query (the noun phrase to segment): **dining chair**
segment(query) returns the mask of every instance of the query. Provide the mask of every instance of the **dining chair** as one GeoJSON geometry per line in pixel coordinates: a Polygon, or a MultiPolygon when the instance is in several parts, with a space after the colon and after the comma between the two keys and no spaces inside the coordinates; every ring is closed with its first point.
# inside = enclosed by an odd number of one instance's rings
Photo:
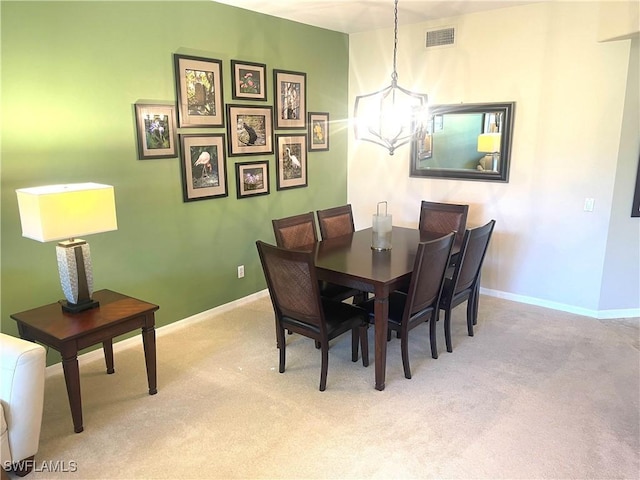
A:
{"type": "Polygon", "coordinates": [[[355,231],[352,209],[351,204],[340,206],[316,211],[320,232],[322,239],[326,239],[349,234],[355,231]]]}
{"type": "Polygon", "coordinates": [[[283,248],[290,249],[294,249],[309,245],[316,243],[318,239],[313,212],[306,213],[278,219],[273,219],[272,223],[277,246],[283,248]]]}
{"type": "MultiPolygon", "coordinates": [[[[428,321],[430,330],[430,343],[432,358],[438,359],[436,332],[436,321],[439,310],[439,304],[446,272],[450,258],[454,240],[454,232],[450,233],[440,238],[427,242],[419,242],[409,286],[407,293],[395,291],[390,294],[389,299],[388,329],[399,332],[401,341],[401,353],[405,377],[410,380],[411,374],[409,359],[408,342],[409,331],[428,321]]],[[[362,306],[372,315],[375,299],[363,302],[362,306]]]]}
{"type": "Polygon", "coordinates": [[[361,344],[363,365],[368,367],[369,361],[367,332],[368,326],[368,313],[362,308],[342,302],[321,297],[315,268],[313,252],[290,250],[271,245],[258,240],[256,243],[274,310],[276,321],[277,346],[279,350],[279,373],[285,372],[286,347],[285,328],[315,340],[321,350],[321,362],[320,391],[325,391],[327,378],[329,341],[350,330],[352,337],[352,362],[358,362],[358,343],[361,344]]]}
{"type": "MultiPolygon", "coordinates": [[[[355,231],[352,209],[351,204],[316,211],[317,218],[321,236],[323,240],[351,234],[355,231]]],[[[350,293],[354,296],[353,303],[356,304],[367,300],[368,296],[367,292],[352,289],[350,293]]]]}
{"type": "MultiPolygon", "coordinates": [[[[296,215],[279,219],[273,219],[272,223],[277,246],[282,248],[291,249],[297,249],[311,245],[317,242],[318,238],[313,211],[308,213],[296,215]]],[[[344,286],[321,281],[320,284],[321,296],[340,301],[362,294],[359,290],[344,286]]],[[[359,297],[354,300],[358,301],[359,297]]]]}
{"type": "MultiPolygon", "coordinates": [[[[469,205],[433,202],[422,200],[419,219],[419,230],[428,231],[446,234],[453,231],[456,231],[454,244],[456,252],[461,245],[466,227],[469,205]]],[[[452,254],[452,264],[456,263],[459,257],[458,253],[452,254]]]]}
{"type": "Polygon", "coordinates": [[[460,258],[455,267],[451,276],[445,279],[439,310],[445,310],[444,329],[447,352],[452,352],[451,331],[451,317],[452,309],[467,300],[467,309],[466,313],[468,336],[474,336],[473,327],[477,322],[480,276],[483,263],[489,243],[495,224],[495,220],[491,220],[485,225],[471,229],[465,231],[460,252],[460,258]]]}

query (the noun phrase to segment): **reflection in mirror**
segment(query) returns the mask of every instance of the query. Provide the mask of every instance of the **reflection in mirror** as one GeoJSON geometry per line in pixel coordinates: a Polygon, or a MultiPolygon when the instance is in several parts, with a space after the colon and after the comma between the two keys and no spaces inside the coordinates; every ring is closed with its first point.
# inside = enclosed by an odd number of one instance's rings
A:
{"type": "Polygon", "coordinates": [[[411,166],[410,177],[438,177],[508,182],[513,118],[515,102],[499,103],[444,105],[431,106],[429,110],[429,120],[419,128],[411,147],[411,166]]]}

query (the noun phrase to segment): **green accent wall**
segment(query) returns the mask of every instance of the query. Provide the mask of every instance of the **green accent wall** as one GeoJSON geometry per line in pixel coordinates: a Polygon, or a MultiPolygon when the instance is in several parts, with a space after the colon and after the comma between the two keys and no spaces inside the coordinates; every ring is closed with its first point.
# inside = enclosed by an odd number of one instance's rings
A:
{"type": "MultiPolygon", "coordinates": [[[[347,199],[348,35],[210,2],[43,2],[1,1],[1,95],[2,109],[1,152],[1,331],[17,335],[16,325],[9,314],[59,300],[63,295],[59,285],[54,243],[43,244],[22,237],[14,189],[56,183],[95,182],[115,185],[118,230],[86,237],[91,247],[95,290],[109,288],[159,305],[157,324],[162,326],[246,296],[266,288],[255,246],[256,239],[274,242],[271,219],[343,204],[347,199]],[[308,153],[308,187],[276,191],[275,154],[226,158],[229,197],[183,203],[180,158],[138,160],[134,115],[134,102],[174,103],[176,98],[173,63],[173,53],[222,59],[224,103],[273,106],[273,68],[307,73],[307,110],[330,113],[330,151],[308,153]],[[267,64],[267,103],[232,100],[230,60],[234,59],[267,64]],[[269,160],[271,195],[237,200],[235,162],[269,160]],[[237,265],[245,265],[245,278],[237,280],[237,265]]],[[[208,129],[180,129],[181,133],[227,133],[225,128],[208,129]]]]}

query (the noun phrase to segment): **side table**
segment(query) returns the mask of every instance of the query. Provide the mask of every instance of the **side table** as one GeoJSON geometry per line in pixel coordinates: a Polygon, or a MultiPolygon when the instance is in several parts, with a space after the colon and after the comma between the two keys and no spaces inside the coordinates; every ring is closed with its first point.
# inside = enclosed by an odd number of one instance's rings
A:
{"type": "Polygon", "coordinates": [[[150,396],[157,393],[156,365],[155,312],[160,307],[110,290],[95,291],[92,297],[101,303],[98,307],[75,314],[63,312],[60,303],[55,303],[10,315],[17,323],[20,336],[24,339],[41,343],[61,353],[65,380],[75,432],[79,433],[83,431],[83,424],[79,369],[77,357],[78,351],[99,343],[103,344],[106,367],[108,375],[114,373],[113,347],[113,338],[141,327],[149,390],[150,396]]]}

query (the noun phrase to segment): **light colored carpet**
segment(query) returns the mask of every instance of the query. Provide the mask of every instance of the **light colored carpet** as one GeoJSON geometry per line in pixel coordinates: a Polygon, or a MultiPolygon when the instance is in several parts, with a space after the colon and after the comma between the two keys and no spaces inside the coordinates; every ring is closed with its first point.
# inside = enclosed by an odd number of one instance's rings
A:
{"type": "Polygon", "coordinates": [[[95,355],[80,364],[85,432],[74,435],[62,373],[48,375],[40,450],[36,458],[41,470],[32,472],[27,479],[236,478],[309,478],[638,479],[640,464],[640,390],[639,319],[599,320],[482,296],[475,338],[467,337],[463,304],[454,313],[453,354],[445,351],[442,324],[438,325],[440,359],[430,358],[427,324],[412,331],[410,339],[413,380],[404,379],[397,338],[388,343],[386,391],[374,391],[373,332],[370,328],[371,367],[350,361],[350,335],[335,340],[330,351],[327,391],[319,393],[320,354],[311,341],[296,335],[288,336],[287,372],[278,374],[272,306],[266,296],[241,306],[158,334],[158,395],[148,396],[141,339],[115,351],[115,375],[106,375],[103,360],[95,355]],[[77,465],[77,472],[51,472],[51,464],[62,470],[77,465]]]}

